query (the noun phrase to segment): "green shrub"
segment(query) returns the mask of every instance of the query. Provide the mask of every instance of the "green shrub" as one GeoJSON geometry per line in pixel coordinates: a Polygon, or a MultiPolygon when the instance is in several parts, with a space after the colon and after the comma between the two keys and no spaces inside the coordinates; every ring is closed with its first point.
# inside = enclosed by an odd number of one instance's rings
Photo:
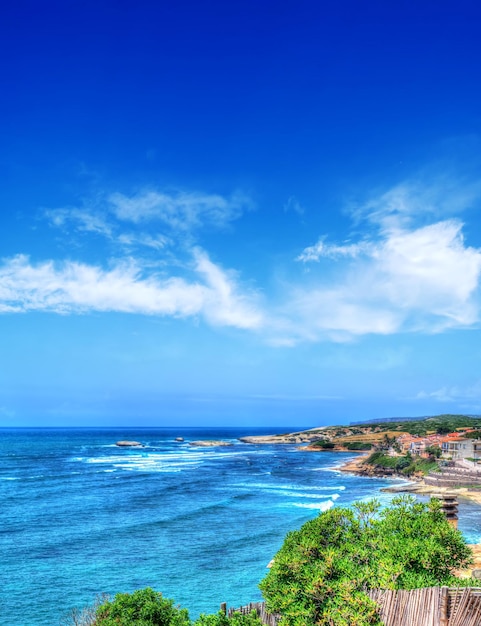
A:
{"type": "Polygon", "coordinates": [[[441,510],[439,501],[434,499],[427,503],[418,502],[411,496],[401,496],[393,499],[391,507],[381,511],[377,501],[357,503],[353,509],[335,507],[308,522],[299,530],[288,534],[280,551],[276,554],[272,568],[260,586],[267,603],[268,611],[282,613],[281,625],[288,626],[332,625],[341,626],[380,626],[381,622],[375,605],[365,592],[372,588],[395,589],[410,589],[427,586],[448,585],[455,581],[451,570],[470,564],[471,553],[460,532],[450,526],[441,510]]]}
{"type": "Polygon", "coordinates": [[[251,614],[243,615],[239,613],[235,613],[229,618],[221,612],[211,615],[206,615],[202,614],[194,624],[194,626],[262,626],[262,623],[254,610],[251,614]]]}
{"type": "Polygon", "coordinates": [[[335,446],[335,444],[329,441],[325,440],[320,440],[318,441],[317,441],[312,444],[314,447],[318,447],[322,449],[333,449],[335,446]]]}
{"type": "Polygon", "coordinates": [[[404,475],[409,476],[418,473],[425,474],[437,468],[438,464],[432,457],[427,459],[419,457],[413,456],[409,453],[403,456],[391,456],[387,455],[381,451],[376,451],[368,457],[365,462],[376,467],[387,469],[391,469],[404,475]]]}
{"type": "Polygon", "coordinates": [[[117,594],[112,601],[105,595],[98,598],[94,605],[80,609],[74,609],[68,618],[62,621],[63,626],[262,626],[262,622],[254,611],[246,615],[235,613],[231,617],[227,617],[223,612],[209,615],[202,614],[194,623],[190,621],[187,610],[174,606],[174,601],[163,597],[161,593],[155,591],[150,588],[136,590],[133,594],[123,593],[117,594]]]}
{"type": "Polygon", "coordinates": [[[131,593],[118,593],[113,600],[105,602],[97,609],[95,622],[92,626],[189,626],[190,622],[187,610],[174,607],[174,601],[163,597],[161,593],[149,588],[144,588],[131,593]]]}
{"type": "Polygon", "coordinates": [[[406,458],[404,457],[400,457],[390,456],[386,454],[382,451],[377,451],[370,455],[366,461],[367,464],[370,464],[378,467],[396,469],[399,464],[401,458],[406,458]]]}
{"type": "Polygon", "coordinates": [[[426,446],[426,452],[432,457],[436,458],[440,458],[442,453],[442,452],[441,448],[437,445],[426,446]]]}
{"type": "Polygon", "coordinates": [[[370,450],[372,447],[372,443],[359,441],[355,441],[351,442],[347,442],[345,447],[349,450],[370,450]]]}

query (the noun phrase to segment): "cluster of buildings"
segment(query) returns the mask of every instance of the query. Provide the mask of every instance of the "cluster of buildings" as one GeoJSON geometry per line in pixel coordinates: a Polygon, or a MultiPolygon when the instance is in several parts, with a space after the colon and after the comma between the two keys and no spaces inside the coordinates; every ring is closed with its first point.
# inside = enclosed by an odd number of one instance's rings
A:
{"type": "Polygon", "coordinates": [[[443,458],[449,458],[454,460],[459,459],[481,460],[481,439],[474,439],[469,437],[469,433],[476,429],[465,429],[467,430],[454,432],[444,435],[431,435],[424,437],[406,434],[401,436],[397,440],[402,452],[405,454],[409,452],[413,455],[418,455],[422,457],[428,457],[430,453],[425,450],[433,446],[440,447],[443,458]]]}

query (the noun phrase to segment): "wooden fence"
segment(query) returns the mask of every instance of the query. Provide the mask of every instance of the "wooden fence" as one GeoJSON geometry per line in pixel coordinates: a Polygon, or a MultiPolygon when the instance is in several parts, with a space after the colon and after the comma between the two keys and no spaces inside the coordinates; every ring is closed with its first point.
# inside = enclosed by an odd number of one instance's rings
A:
{"type": "Polygon", "coordinates": [[[373,590],[369,592],[370,597],[379,604],[381,619],[386,626],[481,626],[481,588],[461,588],[434,587],[405,591],[401,590],[397,591],[373,590]]]}
{"type": "MultiPolygon", "coordinates": [[[[481,626],[481,588],[462,588],[432,587],[408,591],[402,590],[395,591],[387,590],[371,590],[368,595],[378,603],[381,618],[384,626],[481,626]]],[[[266,612],[264,603],[251,603],[236,609],[229,609],[228,616],[232,616],[235,611],[245,614],[256,611],[265,626],[278,626],[281,617],[266,612]]]]}
{"type": "Polygon", "coordinates": [[[270,614],[266,611],[264,602],[260,602],[256,603],[251,603],[245,606],[234,609],[229,609],[227,613],[228,616],[231,617],[233,613],[249,614],[253,611],[256,611],[261,620],[264,625],[269,626],[277,626],[280,620],[280,617],[274,614],[270,614]]]}

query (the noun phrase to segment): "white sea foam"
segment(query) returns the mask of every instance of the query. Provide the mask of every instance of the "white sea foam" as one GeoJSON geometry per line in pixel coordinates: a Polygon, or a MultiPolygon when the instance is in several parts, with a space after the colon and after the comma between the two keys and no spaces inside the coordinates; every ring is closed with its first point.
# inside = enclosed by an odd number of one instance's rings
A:
{"type": "Polygon", "coordinates": [[[333,500],[329,500],[322,503],[317,504],[311,503],[301,503],[299,502],[293,503],[290,505],[298,508],[315,509],[319,510],[323,512],[329,510],[334,504],[333,500]]]}
{"type": "Polygon", "coordinates": [[[236,487],[264,489],[270,491],[281,491],[285,490],[290,491],[301,491],[305,492],[310,491],[340,491],[345,490],[345,486],[341,485],[335,486],[301,485],[289,484],[283,484],[277,485],[269,483],[244,483],[236,483],[230,486],[236,487]]]}
{"type": "Polygon", "coordinates": [[[82,459],[85,463],[112,466],[108,471],[113,472],[117,470],[133,472],[178,472],[188,469],[193,469],[198,468],[202,459],[202,454],[194,454],[187,458],[177,454],[173,455],[169,454],[153,453],[139,453],[141,454],[118,455],[106,457],[98,457],[82,459]]]}
{"type": "MultiPolygon", "coordinates": [[[[314,494],[303,492],[297,491],[299,492],[291,492],[283,490],[280,490],[276,492],[281,496],[300,498],[299,499],[305,498],[308,499],[323,499],[335,497],[331,494],[314,494]]],[[[338,494],[333,494],[336,495],[338,494]]]]}

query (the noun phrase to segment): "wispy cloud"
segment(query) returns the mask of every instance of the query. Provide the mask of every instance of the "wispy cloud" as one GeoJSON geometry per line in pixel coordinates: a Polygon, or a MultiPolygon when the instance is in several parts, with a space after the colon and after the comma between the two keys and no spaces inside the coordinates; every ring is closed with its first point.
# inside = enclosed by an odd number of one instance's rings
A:
{"type": "Polygon", "coordinates": [[[160,234],[152,235],[145,233],[135,234],[137,233],[120,233],[117,238],[118,243],[128,248],[139,246],[150,248],[157,250],[161,250],[174,244],[170,238],[160,234]]]}
{"type": "Polygon", "coordinates": [[[211,194],[195,191],[164,191],[151,189],[129,195],[118,192],[98,196],[90,202],[85,200],[81,208],[75,207],[44,210],[44,215],[52,225],[63,230],[95,233],[101,235],[122,246],[144,246],[159,249],[174,245],[187,238],[187,244],[192,245],[199,231],[205,228],[222,229],[241,216],[243,212],[253,208],[253,202],[245,193],[236,192],[229,195],[211,194]]]}
{"type": "Polygon", "coordinates": [[[252,203],[248,197],[241,193],[235,193],[230,196],[192,192],[178,191],[169,193],[158,191],[146,191],[130,196],[119,193],[113,193],[108,198],[110,209],[118,219],[135,223],[158,221],[175,230],[191,231],[206,226],[223,227],[230,222],[240,217],[244,210],[251,207],[252,203]]]}
{"type": "Polygon", "coordinates": [[[251,329],[259,328],[264,321],[254,293],[244,292],[232,273],[226,272],[210,261],[205,252],[196,249],[192,270],[193,279],[175,276],[144,275],[142,269],[132,261],[120,263],[108,270],[99,267],[67,261],[58,265],[51,261],[32,265],[28,257],[20,255],[4,262],[0,269],[0,311],[6,313],[36,311],[42,311],[62,314],[83,313],[94,311],[185,317],[200,316],[212,325],[251,329]]]}
{"type": "Polygon", "coordinates": [[[83,209],[75,208],[63,208],[59,209],[50,209],[45,211],[44,215],[53,225],[59,228],[68,228],[86,232],[96,233],[111,238],[113,235],[113,228],[104,215],[87,208],[83,209]]]}
{"type": "Polygon", "coordinates": [[[477,180],[464,180],[446,175],[438,175],[426,180],[421,176],[401,183],[382,193],[373,196],[363,204],[352,207],[351,212],[355,220],[367,220],[384,231],[388,231],[392,228],[396,229],[400,226],[428,223],[454,217],[471,208],[478,202],[481,195],[481,183],[477,180]]]}
{"type": "Polygon", "coordinates": [[[290,196],[284,205],[284,212],[290,212],[292,211],[296,213],[300,216],[304,215],[305,211],[304,207],[300,204],[299,200],[294,196],[290,196]]]}
{"type": "Polygon", "coordinates": [[[433,400],[445,403],[476,402],[481,403],[481,379],[471,385],[462,387],[458,386],[445,386],[435,390],[427,392],[423,390],[416,395],[414,399],[419,400],[433,400]]]}
{"type": "MultiPolygon", "coordinates": [[[[463,233],[463,222],[457,218],[436,220],[437,212],[447,212],[448,205],[445,198],[440,208],[435,202],[441,195],[441,191],[428,188],[423,194],[419,186],[401,185],[364,204],[361,215],[374,226],[374,230],[361,240],[334,244],[327,243],[325,237],[321,237],[316,244],[303,250],[296,260],[310,266],[309,278],[290,290],[290,302],[285,311],[292,324],[293,334],[302,339],[313,340],[328,338],[342,341],[364,333],[389,334],[409,331],[438,332],[447,328],[471,326],[479,321],[479,281],[481,274],[481,249],[466,245],[463,233]],[[322,263],[324,258],[338,262],[328,268],[322,263]]],[[[463,203],[471,205],[475,195],[472,189],[468,195],[451,193],[453,205],[452,212],[459,212],[463,203]]]]}
{"type": "Polygon", "coordinates": [[[355,258],[361,255],[368,255],[374,253],[374,248],[372,244],[366,241],[362,241],[354,244],[346,242],[346,243],[339,245],[326,243],[326,237],[322,236],[315,245],[305,248],[296,260],[304,262],[317,261],[324,257],[333,259],[345,257],[346,258],[355,258]]]}

